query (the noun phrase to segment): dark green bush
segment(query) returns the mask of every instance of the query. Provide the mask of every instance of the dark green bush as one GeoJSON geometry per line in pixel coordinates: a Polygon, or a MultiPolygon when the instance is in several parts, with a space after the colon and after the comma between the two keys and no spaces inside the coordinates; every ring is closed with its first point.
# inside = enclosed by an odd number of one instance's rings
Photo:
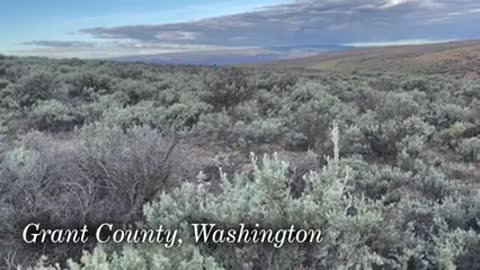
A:
{"type": "Polygon", "coordinates": [[[92,94],[98,92],[102,93],[109,92],[112,87],[112,78],[107,75],[99,73],[95,73],[90,71],[78,71],[68,75],[65,81],[71,86],[69,90],[69,94],[73,97],[91,98],[92,94]]]}
{"type": "Polygon", "coordinates": [[[5,88],[9,85],[9,82],[6,80],[0,78],[0,90],[4,89],[5,88]]]}
{"type": "Polygon", "coordinates": [[[423,92],[428,90],[429,88],[428,82],[425,78],[421,77],[417,77],[419,78],[410,78],[403,82],[402,84],[402,88],[407,91],[412,91],[417,90],[423,92]]]}
{"type": "Polygon", "coordinates": [[[116,91],[123,92],[128,98],[128,105],[134,105],[138,103],[143,100],[147,100],[152,98],[156,94],[156,90],[152,84],[146,83],[143,81],[123,80],[116,83],[117,85],[115,88],[116,91]]]}
{"type": "Polygon", "coordinates": [[[22,107],[29,107],[36,103],[37,101],[51,99],[53,91],[56,86],[55,78],[52,74],[46,73],[35,73],[22,78],[17,82],[14,88],[15,93],[14,94],[18,100],[18,104],[22,107]]]}
{"type": "Polygon", "coordinates": [[[324,90],[322,86],[314,83],[308,83],[305,85],[301,86],[294,91],[290,97],[291,101],[289,103],[291,107],[284,108],[282,114],[289,119],[289,127],[306,137],[310,148],[322,146],[318,143],[326,141],[331,123],[335,120],[342,122],[348,121],[352,112],[336,97],[331,95],[324,90]]]}
{"type": "Polygon", "coordinates": [[[240,69],[234,68],[225,68],[227,69],[222,69],[215,72],[210,72],[206,74],[203,82],[206,92],[203,100],[214,107],[217,111],[225,109],[229,109],[238,104],[250,98],[253,93],[254,88],[248,80],[244,73],[240,69]]]}

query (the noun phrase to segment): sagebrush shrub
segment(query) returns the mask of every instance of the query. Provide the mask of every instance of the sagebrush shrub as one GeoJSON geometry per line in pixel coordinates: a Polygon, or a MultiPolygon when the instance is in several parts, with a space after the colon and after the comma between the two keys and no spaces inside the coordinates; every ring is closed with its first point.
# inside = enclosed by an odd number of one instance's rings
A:
{"type": "MultiPolygon", "coordinates": [[[[175,141],[148,127],[133,127],[124,132],[121,128],[95,125],[80,129],[79,140],[59,140],[37,133],[29,134],[20,146],[8,152],[0,167],[2,213],[5,219],[0,225],[0,229],[3,233],[0,243],[11,243],[0,251],[1,257],[9,253],[16,254],[10,262],[28,264],[28,260],[35,258],[36,250],[27,247],[22,244],[19,230],[32,220],[57,227],[78,228],[84,224],[93,225],[109,221],[121,224],[131,223],[137,220],[144,204],[152,200],[158,192],[171,188],[174,184],[169,181],[170,164],[169,159],[175,141]]],[[[77,254],[80,249],[89,247],[84,245],[66,246],[45,245],[42,250],[53,259],[64,259],[77,254]]]]}
{"type": "Polygon", "coordinates": [[[462,156],[465,161],[469,162],[473,162],[480,161],[480,138],[476,137],[472,137],[474,138],[469,138],[461,140],[458,146],[457,150],[462,156]]]}
{"type": "Polygon", "coordinates": [[[34,126],[41,130],[49,129],[52,130],[67,130],[72,129],[76,125],[81,125],[83,118],[79,113],[74,111],[70,106],[56,100],[47,100],[45,101],[39,101],[33,108],[30,114],[30,117],[32,121],[34,126]]]}

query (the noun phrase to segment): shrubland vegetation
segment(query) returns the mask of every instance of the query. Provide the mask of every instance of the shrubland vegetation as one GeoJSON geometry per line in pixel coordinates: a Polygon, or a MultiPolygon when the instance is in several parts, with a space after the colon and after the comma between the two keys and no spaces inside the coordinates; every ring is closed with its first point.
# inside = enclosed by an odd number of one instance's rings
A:
{"type": "Polygon", "coordinates": [[[180,66],[154,66],[93,61],[0,57],[0,206],[2,217],[0,224],[0,255],[3,269],[31,266],[36,269],[64,268],[81,269],[478,269],[480,265],[480,198],[478,193],[480,176],[480,82],[454,79],[448,77],[382,73],[344,73],[180,66]],[[260,223],[265,227],[295,224],[307,228],[322,228],[326,234],[321,245],[290,245],[278,250],[261,245],[195,245],[187,236],[181,248],[169,250],[160,245],[119,245],[97,246],[93,243],[73,246],[48,245],[32,248],[23,244],[19,234],[24,225],[33,219],[62,228],[110,222],[155,228],[160,224],[189,233],[188,223],[194,220],[205,220],[221,224],[260,223]]]}

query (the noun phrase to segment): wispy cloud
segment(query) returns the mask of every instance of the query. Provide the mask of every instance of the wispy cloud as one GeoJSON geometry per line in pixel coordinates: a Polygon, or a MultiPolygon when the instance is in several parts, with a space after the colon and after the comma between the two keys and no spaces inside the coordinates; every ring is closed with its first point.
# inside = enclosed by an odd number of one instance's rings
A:
{"type": "Polygon", "coordinates": [[[92,42],[74,41],[56,41],[48,40],[50,41],[44,40],[38,40],[36,41],[24,42],[19,44],[19,45],[26,46],[45,47],[58,48],[76,48],[80,47],[87,48],[94,48],[96,43],[92,42]]]}

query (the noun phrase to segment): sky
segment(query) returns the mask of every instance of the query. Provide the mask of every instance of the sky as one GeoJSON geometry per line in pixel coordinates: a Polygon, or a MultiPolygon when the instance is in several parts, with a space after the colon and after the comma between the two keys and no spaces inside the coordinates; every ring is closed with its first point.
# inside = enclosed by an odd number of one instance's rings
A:
{"type": "Polygon", "coordinates": [[[292,52],[301,53],[307,47],[319,47],[329,45],[340,45],[360,47],[431,43],[459,40],[480,39],[480,1],[476,0],[192,0],[71,0],[2,0],[0,4],[0,54],[17,55],[34,55],[52,57],[107,58],[123,56],[218,51],[239,51],[250,54],[267,52],[279,47],[291,48],[292,52]]]}

